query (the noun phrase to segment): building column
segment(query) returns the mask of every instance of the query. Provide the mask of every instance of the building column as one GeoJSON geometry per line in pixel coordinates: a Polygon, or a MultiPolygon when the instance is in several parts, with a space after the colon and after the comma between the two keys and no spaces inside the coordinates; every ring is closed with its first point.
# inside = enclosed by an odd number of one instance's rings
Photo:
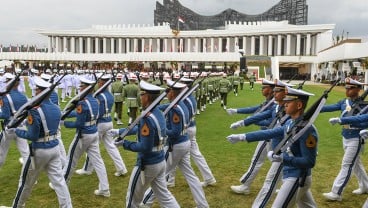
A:
{"type": "Polygon", "coordinates": [[[187,45],[188,43],[187,48],[187,52],[191,52],[191,38],[188,38],[187,41],[187,45]]]}
{"type": "Polygon", "coordinates": [[[69,52],[74,53],[76,52],[75,49],[75,37],[71,37],[70,43],[71,51],[69,52]]]}
{"type": "Polygon", "coordinates": [[[63,52],[68,52],[67,43],[67,37],[63,37],[63,52]]]}
{"type": "Polygon", "coordinates": [[[148,45],[149,43],[148,49],[149,51],[147,52],[152,52],[153,51],[152,48],[152,43],[153,41],[151,37],[149,40],[149,41],[148,45]]]}
{"type": "Polygon", "coordinates": [[[99,38],[97,37],[95,37],[95,54],[98,54],[99,52],[99,38]]]}
{"type": "Polygon", "coordinates": [[[79,53],[83,53],[83,37],[79,37],[79,53]]]}
{"type": "Polygon", "coordinates": [[[160,38],[156,39],[156,45],[157,49],[156,47],[156,52],[160,52],[160,46],[161,48],[160,43],[160,39],[158,39],[160,38]]]}
{"type": "Polygon", "coordinates": [[[111,54],[115,54],[115,38],[111,37],[110,42],[110,52],[111,54]]]}
{"type": "Polygon", "coordinates": [[[306,42],[306,50],[305,48],[306,52],[305,54],[308,56],[312,53],[310,53],[311,49],[311,34],[307,34],[306,37],[307,37],[306,42]]]}
{"type": "Polygon", "coordinates": [[[139,39],[135,38],[133,40],[133,48],[134,52],[138,52],[138,40],[139,39]]]}
{"type": "Polygon", "coordinates": [[[227,53],[230,52],[230,39],[228,36],[226,39],[226,51],[227,53]]]}
{"type": "Polygon", "coordinates": [[[128,38],[126,38],[126,53],[130,53],[130,39],[128,38]]]}
{"type": "Polygon", "coordinates": [[[247,37],[245,36],[243,36],[243,45],[244,55],[246,55],[246,49],[247,43],[246,45],[247,37]]]}
{"type": "Polygon", "coordinates": [[[264,47],[264,36],[261,35],[259,38],[259,55],[264,55],[264,49],[263,51],[264,47]]]}
{"type": "Polygon", "coordinates": [[[55,50],[53,51],[58,52],[59,52],[59,46],[60,48],[59,44],[59,40],[60,41],[58,36],[56,36],[55,39],[55,50]]]}
{"type": "Polygon", "coordinates": [[[52,41],[53,37],[51,36],[49,36],[48,45],[48,53],[51,53],[52,51],[52,41]]]}
{"type": "Polygon", "coordinates": [[[198,48],[199,50],[199,39],[197,38],[195,38],[195,43],[194,48],[195,46],[194,52],[199,52],[198,48]]]}
{"type": "Polygon", "coordinates": [[[289,34],[287,34],[286,41],[286,55],[289,56],[291,55],[291,35],[289,34]]]}
{"type": "Polygon", "coordinates": [[[164,40],[164,52],[167,52],[168,50],[167,51],[168,47],[168,41],[166,37],[164,40]]]}
{"type": "Polygon", "coordinates": [[[277,54],[275,55],[280,56],[281,54],[281,46],[282,48],[281,43],[282,36],[280,34],[278,35],[277,36],[277,54]]]}
{"type": "Polygon", "coordinates": [[[255,55],[255,37],[253,36],[251,36],[251,55],[255,55]]]}
{"type": "Polygon", "coordinates": [[[103,52],[101,53],[106,54],[107,53],[107,49],[106,44],[107,46],[106,42],[107,44],[107,38],[104,37],[103,40],[103,52]]]}
{"type": "Polygon", "coordinates": [[[222,37],[218,38],[218,52],[221,53],[222,53],[222,38],[220,38],[222,37]]]}
{"type": "Polygon", "coordinates": [[[300,56],[300,52],[301,42],[301,35],[299,34],[297,34],[296,47],[296,55],[299,56],[300,56]]]}
{"type": "Polygon", "coordinates": [[[213,53],[214,51],[214,38],[211,38],[210,41],[211,47],[211,51],[209,52],[213,53]]]}
{"type": "Polygon", "coordinates": [[[87,37],[87,49],[86,53],[91,53],[91,38],[89,37],[87,37]]]}
{"type": "Polygon", "coordinates": [[[272,43],[273,39],[272,35],[269,35],[268,38],[268,56],[272,56],[273,46],[272,48],[273,45],[273,41],[272,43]]]}
{"type": "Polygon", "coordinates": [[[179,52],[183,52],[183,48],[184,50],[183,45],[183,40],[184,39],[180,38],[179,43],[179,52]]]}
{"type": "Polygon", "coordinates": [[[239,37],[235,37],[234,42],[235,42],[234,45],[234,52],[238,53],[240,48],[239,45],[239,37]]]}
{"type": "Polygon", "coordinates": [[[117,53],[120,54],[122,53],[122,38],[118,38],[118,44],[117,53]]]}

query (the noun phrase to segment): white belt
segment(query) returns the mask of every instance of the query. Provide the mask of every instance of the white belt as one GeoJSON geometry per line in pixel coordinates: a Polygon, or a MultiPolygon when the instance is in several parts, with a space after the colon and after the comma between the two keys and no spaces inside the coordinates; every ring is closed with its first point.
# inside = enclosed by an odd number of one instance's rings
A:
{"type": "Polygon", "coordinates": [[[114,95],[121,95],[121,93],[114,93],[114,95]]]}
{"type": "Polygon", "coordinates": [[[102,116],[105,118],[107,118],[111,116],[109,115],[111,114],[107,113],[102,116]]]}
{"type": "Polygon", "coordinates": [[[138,98],[131,98],[129,97],[126,99],[131,100],[136,100],[138,98]]]}
{"type": "Polygon", "coordinates": [[[84,125],[85,126],[91,126],[96,124],[96,120],[93,120],[89,122],[85,122],[84,125]]]}
{"type": "Polygon", "coordinates": [[[35,142],[47,142],[52,140],[56,140],[57,139],[57,135],[56,134],[54,135],[48,136],[41,138],[40,138],[35,142]]]}
{"type": "Polygon", "coordinates": [[[349,125],[343,125],[344,130],[345,129],[358,130],[361,128],[352,127],[349,125]]]}
{"type": "Polygon", "coordinates": [[[160,146],[156,146],[152,148],[152,152],[156,152],[160,151],[164,149],[164,145],[158,145],[160,146]]]}

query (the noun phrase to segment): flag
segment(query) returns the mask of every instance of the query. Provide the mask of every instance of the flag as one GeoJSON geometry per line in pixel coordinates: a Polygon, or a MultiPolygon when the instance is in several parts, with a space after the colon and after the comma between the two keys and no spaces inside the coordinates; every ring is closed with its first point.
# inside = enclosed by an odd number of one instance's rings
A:
{"type": "Polygon", "coordinates": [[[179,22],[184,23],[185,23],[185,22],[182,17],[179,16],[178,19],[179,22]]]}

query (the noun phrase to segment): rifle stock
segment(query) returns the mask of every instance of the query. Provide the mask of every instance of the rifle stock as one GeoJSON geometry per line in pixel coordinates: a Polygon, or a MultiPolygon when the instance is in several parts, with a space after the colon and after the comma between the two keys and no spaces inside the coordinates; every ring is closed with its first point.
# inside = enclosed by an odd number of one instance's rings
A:
{"type": "Polygon", "coordinates": [[[14,87],[17,81],[19,81],[19,78],[23,72],[23,70],[14,77],[6,87],[6,90],[4,92],[0,92],[0,96],[2,96],[10,92],[13,87],[14,87]]]}
{"type": "Polygon", "coordinates": [[[79,101],[83,100],[90,92],[94,88],[98,81],[104,74],[103,72],[102,75],[97,79],[95,74],[94,74],[96,81],[95,83],[90,85],[83,90],[83,91],[79,93],[69,101],[65,107],[62,112],[61,120],[65,120],[65,119],[76,107],[79,101]]]}
{"type": "Polygon", "coordinates": [[[318,115],[325,103],[327,99],[329,93],[337,84],[340,80],[338,78],[331,86],[328,90],[324,91],[324,92],[318,100],[303,114],[302,118],[298,122],[294,124],[294,127],[296,127],[300,128],[298,132],[294,135],[291,134],[284,137],[277,146],[273,150],[275,154],[280,154],[285,151],[296,141],[311,127],[318,115]]]}
{"type": "MultiPolygon", "coordinates": [[[[160,94],[160,96],[155,99],[137,118],[123,131],[115,141],[116,142],[120,142],[125,139],[124,138],[135,125],[137,125],[140,120],[150,112],[151,112],[154,107],[160,103],[163,98],[165,98],[170,89],[170,87],[167,87],[164,92],[160,94]]],[[[174,82],[174,85],[181,79],[182,75],[181,76],[181,77],[174,82]]]]}
{"type": "Polygon", "coordinates": [[[60,82],[66,74],[64,74],[60,79],[49,87],[44,90],[39,94],[34,97],[22,106],[21,106],[13,117],[13,119],[9,121],[8,125],[7,123],[7,128],[15,128],[19,126],[28,114],[28,110],[29,110],[36,106],[40,105],[42,101],[48,97],[52,93],[55,88],[60,82]]]}

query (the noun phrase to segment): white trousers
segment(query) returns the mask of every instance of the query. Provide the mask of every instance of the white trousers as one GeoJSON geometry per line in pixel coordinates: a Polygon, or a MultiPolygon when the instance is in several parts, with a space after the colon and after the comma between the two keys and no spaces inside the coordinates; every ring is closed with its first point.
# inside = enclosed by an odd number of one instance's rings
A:
{"type": "Polygon", "coordinates": [[[332,191],[334,193],[341,195],[348,182],[350,178],[352,172],[356,176],[359,184],[359,188],[363,190],[368,190],[368,177],[360,158],[360,154],[363,147],[359,138],[347,139],[343,138],[343,142],[344,154],[342,161],[341,167],[340,171],[333,184],[332,191]]]}
{"type": "MultiPolygon", "coordinates": [[[[97,127],[98,127],[98,129],[99,141],[103,143],[107,152],[110,156],[114,163],[114,165],[116,169],[116,171],[121,171],[126,172],[127,170],[124,162],[117,147],[113,142],[114,142],[112,137],[108,135],[107,136],[107,131],[113,128],[113,123],[111,122],[107,122],[105,123],[99,123],[97,127]]],[[[92,162],[89,159],[87,154],[87,158],[84,164],[84,170],[92,172],[94,170],[92,162]]]]}
{"type": "Polygon", "coordinates": [[[272,208],[290,208],[295,207],[296,204],[298,206],[296,207],[305,208],[316,208],[317,206],[313,197],[310,189],[312,180],[312,176],[308,176],[307,178],[306,176],[305,182],[303,187],[299,187],[299,182],[298,178],[296,178],[292,177],[283,179],[283,183],[280,189],[272,206],[272,208]]]}
{"type": "Polygon", "coordinates": [[[17,147],[22,157],[24,162],[27,161],[29,154],[29,148],[27,140],[17,137],[15,133],[13,133],[9,134],[5,132],[7,131],[3,131],[3,135],[0,141],[0,167],[4,164],[9,150],[11,141],[15,141],[17,147]]]}
{"type": "Polygon", "coordinates": [[[157,198],[159,203],[161,207],[168,208],[178,208],[180,207],[175,198],[167,188],[165,176],[166,163],[167,162],[163,161],[157,164],[147,165],[144,168],[144,173],[138,165],[134,167],[130,178],[126,198],[126,208],[138,208],[144,196],[145,191],[150,187],[157,198]],[[144,184],[143,182],[141,177],[144,177],[144,184]]]}
{"type": "Polygon", "coordinates": [[[83,153],[86,152],[91,161],[94,165],[99,182],[99,190],[109,190],[109,185],[105,165],[101,157],[100,151],[99,149],[98,134],[97,132],[93,134],[82,134],[80,139],[76,134],[69,148],[67,163],[63,170],[64,176],[68,184],[70,180],[78,161],[83,153]]]}
{"type": "MultiPolygon", "coordinates": [[[[167,160],[167,166],[166,173],[169,173],[177,167],[180,169],[188,184],[197,207],[200,208],[205,208],[209,207],[208,203],[206,199],[204,191],[199,180],[191,166],[190,161],[190,141],[188,141],[181,143],[173,145],[173,150],[169,153],[169,157],[172,157],[167,160]]],[[[151,206],[155,197],[153,193],[152,195],[152,190],[148,189],[145,194],[144,198],[143,203],[151,206]]]]}
{"type": "Polygon", "coordinates": [[[59,146],[55,146],[55,147],[47,149],[34,149],[34,155],[32,159],[35,167],[32,167],[31,162],[31,157],[28,158],[23,166],[17,193],[15,198],[13,202],[13,207],[23,207],[23,205],[26,201],[31,193],[31,190],[39,175],[41,171],[46,171],[49,179],[53,185],[58,199],[59,205],[62,208],[71,208],[72,206],[70,195],[66,182],[63,177],[60,156],[59,150],[59,146]]]}

